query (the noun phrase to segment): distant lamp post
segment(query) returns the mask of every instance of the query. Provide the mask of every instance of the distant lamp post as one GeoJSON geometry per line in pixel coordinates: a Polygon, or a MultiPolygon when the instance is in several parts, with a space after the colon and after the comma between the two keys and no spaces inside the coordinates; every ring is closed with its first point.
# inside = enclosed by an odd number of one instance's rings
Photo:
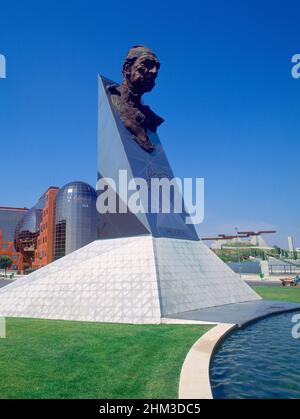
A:
{"type": "MultiPolygon", "coordinates": [[[[238,268],[240,279],[241,277],[241,263],[240,252],[239,243],[236,244],[238,244],[237,248],[238,252],[238,268]]],[[[240,230],[237,227],[235,228],[236,234],[238,237],[238,230],[240,230]]]]}

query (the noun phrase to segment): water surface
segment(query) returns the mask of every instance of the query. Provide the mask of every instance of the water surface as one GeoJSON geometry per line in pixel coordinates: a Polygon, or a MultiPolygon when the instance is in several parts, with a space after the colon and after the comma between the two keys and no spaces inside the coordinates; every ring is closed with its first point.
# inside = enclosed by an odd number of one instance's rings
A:
{"type": "Polygon", "coordinates": [[[294,315],[300,316],[300,311],[271,316],[251,324],[243,329],[236,330],[223,341],[212,359],[210,374],[212,390],[214,398],[219,399],[246,398],[300,398],[300,339],[292,338],[292,329],[295,325],[291,320],[294,315]]]}

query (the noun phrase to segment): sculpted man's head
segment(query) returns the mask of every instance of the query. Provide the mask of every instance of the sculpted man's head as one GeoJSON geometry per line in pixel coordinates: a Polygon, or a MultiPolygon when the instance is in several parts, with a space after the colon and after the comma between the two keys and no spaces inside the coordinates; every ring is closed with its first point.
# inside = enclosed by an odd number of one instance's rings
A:
{"type": "Polygon", "coordinates": [[[112,84],[108,88],[111,101],[116,111],[118,111],[121,119],[127,129],[132,135],[133,139],[146,151],[150,153],[155,149],[149,137],[149,132],[155,133],[158,126],[162,124],[164,120],[153,112],[150,107],[143,104],[141,100],[143,94],[152,90],[155,85],[155,81],[157,77],[160,66],[160,64],[155,54],[149,48],[138,45],[130,49],[124,62],[122,71],[123,75],[123,82],[119,85],[112,84]]]}
{"type": "Polygon", "coordinates": [[[157,77],[160,66],[160,64],[156,56],[152,51],[152,50],[146,47],[138,45],[131,48],[128,53],[123,66],[123,83],[127,85],[132,92],[136,94],[141,95],[152,90],[155,85],[155,81],[157,77]]]}

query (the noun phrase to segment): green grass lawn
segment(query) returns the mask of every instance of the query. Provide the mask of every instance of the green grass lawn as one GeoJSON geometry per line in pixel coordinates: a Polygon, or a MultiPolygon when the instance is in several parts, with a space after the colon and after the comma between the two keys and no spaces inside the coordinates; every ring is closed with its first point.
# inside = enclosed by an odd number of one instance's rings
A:
{"type": "MultiPolygon", "coordinates": [[[[173,398],[177,398],[180,371],[185,357],[190,348],[197,339],[209,330],[212,326],[186,325],[128,325],[28,319],[11,319],[7,320],[7,339],[0,339],[0,398],[173,398]]],[[[255,291],[267,299],[300,302],[300,288],[289,288],[266,286],[254,286],[255,291]]]]}
{"type": "Polygon", "coordinates": [[[177,398],[180,371],[185,357],[193,343],[203,334],[209,330],[211,326],[185,325],[131,325],[24,319],[11,319],[7,320],[7,339],[0,339],[0,398],[177,398]]]}
{"type": "Polygon", "coordinates": [[[290,302],[300,303],[300,288],[284,287],[268,286],[262,285],[264,286],[253,286],[253,288],[259,295],[265,299],[274,300],[280,300],[290,302]]]}

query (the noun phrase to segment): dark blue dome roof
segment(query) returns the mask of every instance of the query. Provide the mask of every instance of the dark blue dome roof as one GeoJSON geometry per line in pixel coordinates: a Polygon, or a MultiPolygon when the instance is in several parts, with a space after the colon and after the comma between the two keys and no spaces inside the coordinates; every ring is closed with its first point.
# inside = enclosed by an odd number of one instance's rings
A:
{"type": "Polygon", "coordinates": [[[90,185],[84,182],[78,181],[74,181],[68,183],[61,188],[58,193],[57,198],[58,201],[62,199],[67,198],[78,197],[97,198],[97,194],[94,188],[90,185]]]}

